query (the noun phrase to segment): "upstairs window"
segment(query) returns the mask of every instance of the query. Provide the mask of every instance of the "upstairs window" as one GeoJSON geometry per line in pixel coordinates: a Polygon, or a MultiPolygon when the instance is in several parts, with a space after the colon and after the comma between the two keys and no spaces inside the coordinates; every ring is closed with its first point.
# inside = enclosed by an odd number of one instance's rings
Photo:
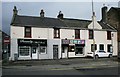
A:
{"type": "Polygon", "coordinates": [[[93,30],[89,30],[89,39],[93,39],[94,34],[93,36],[93,30]]]}
{"type": "Polygon", "coordinates": [[[77,29],[75,31],[75,39],[80,39],[80,31],[81,30],[77,29]]]}
{"type": "Polygon", "coordinates": [[[54,30],[54,38],[60,38],[60,29],[56,28],[54,30]]]}
{"type": "Polygon", "coordinates": [[[30,38],[31,38],[31,27],[25,27],[25,37],[30,38]]]}
{"type": "Polygon", "coordinates": [[[107,31],[107,40],[111,40],[111,31],[107,31]]]}

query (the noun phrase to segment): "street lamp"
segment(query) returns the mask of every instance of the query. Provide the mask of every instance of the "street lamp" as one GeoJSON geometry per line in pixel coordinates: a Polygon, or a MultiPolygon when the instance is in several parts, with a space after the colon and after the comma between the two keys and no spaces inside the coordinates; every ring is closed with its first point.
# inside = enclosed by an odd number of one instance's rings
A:
{"type": "Polygon", "coordinates": [[[94,11],[93,0],[92,1],[92,16],[93,28],[93,49],[92,47],[93,51],[93,60],[95,60],[95,44],[94,31],[94,20],[95,12],[94,11]]]}

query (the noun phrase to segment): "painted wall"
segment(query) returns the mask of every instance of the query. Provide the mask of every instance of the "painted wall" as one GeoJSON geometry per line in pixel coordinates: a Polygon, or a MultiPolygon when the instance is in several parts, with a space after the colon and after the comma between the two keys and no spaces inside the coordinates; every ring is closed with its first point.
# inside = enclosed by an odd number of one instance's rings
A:
{"type": "MultiPolygon", "coordinates": [[[[74,29],[60,29],[60,39],[54,39],[53,36],[54,32],[52,31],[55,31],[51,28],[47,29],[48,28],[39,28],[33,27],[32,30],[32,38],[30,39],[47,39],[47,54],[42,54],[40,55],[40,59],[53,59],[53,45],[58,45],[59,47],[59,56],[57,57],[61,58],[61,39],[66,39],[64,38],[70,39],[74,39],[75,37],[75,33],[74,29]]],[[[107,44],[111,44],[113,41],[113,52],[114,50],[113,54],[116,55],[117,55],[117,32],[113,32],[114,34],[113,40],[107,40],[107,31],[95,31],[95,42],[97,45],[97,50],[99,50],[99,44],[104,44],[104,48],[106,52],[107,50],[107,44]]],[[[14,59],[14,53],[17,53],[18,51],[17,39],[20,38],[24,38],[24,27],[21,27],[11,26],[11,59],[14,59]]],[[[73,52],[69,52],[69,56],[74,57],[82,57],[86,56],[87,53],[90,52],[91,52],[91,44],[93,44],[93,40],[90,40],[89,37],[89,31],[87,30],[80,30],[80,38],[81,40],[85,40],[85,46],[84,51],[85,51],[84,53],[85,55],[75,55],[75,53],[73,52]]],[[[100,25],[99,26],[96,22],[97,27],[95,27],[100,29],[101,28],[100,25]]],[[[90,24],[89,28],[91,28],[90,26],[92,25],[90,24]]]]}

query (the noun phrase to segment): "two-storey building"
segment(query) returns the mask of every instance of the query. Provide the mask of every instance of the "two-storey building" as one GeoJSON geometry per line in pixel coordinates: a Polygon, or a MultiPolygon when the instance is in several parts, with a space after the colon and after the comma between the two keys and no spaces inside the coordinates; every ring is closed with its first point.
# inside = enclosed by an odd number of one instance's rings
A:
{"type": "Polygon", "coordinates": [[[31,16],[26,16],[18,15],[17,13],[17,9],[18,8],[14,7],[13,12],[13,18],[11,24],[11,55],[10,59],[13,60],[15,59],[15,54],[17,54],[19,60],[41,59],[59,59],[63,58],[82,57],[86,57],[86,56],[88,52],[92,52],[93,41],[93,37],[95,38],[95,42],[94,40],[95,46],[95,50],[104,50],[107,52],[111,52],[109,51],[113,50],[113,54],[114,56],[117,55],[117,31],[112,27],[108,24],[101,22],[96,21],[96,17],[95,15],[93,16],[94,20],[94,32],[93,29],[93,21],[89,20],[85,20],[68,18],[64,18],[64,16],[60,11],[58,17],[56,18],[52,18],[46,17],[44,16],[44,12],[42,9],[39,17],[31,16]]]}

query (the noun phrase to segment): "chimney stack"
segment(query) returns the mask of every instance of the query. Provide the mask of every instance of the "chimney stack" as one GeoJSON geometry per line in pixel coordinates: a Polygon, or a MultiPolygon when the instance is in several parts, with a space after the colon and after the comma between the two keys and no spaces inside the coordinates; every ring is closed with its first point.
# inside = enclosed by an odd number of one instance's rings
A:
{"type": "Polygon", "coordinates": [[[59,13],[60,14],[56,17],[62,19],[64,15],[63,14],[60,10],[59,13]]]}
{"type": "Polygon", "coordinates": [[[16,7],[17,6],[14,6],[13,13],[13,15],[17,15],[18,11],[16,7]]]}
{"type": "Polygon", "coordinates": [[[44,17],[44,13],[45,15],[43,8],[40,13],[40,17],[44,17]]]}
{"type": "Polygon", "coordinates": [[[108,10],[107,6],[103,6],[105,7],[102,7],[102,22],[108,23],[107,22],[107,8],[108,10]]]}

